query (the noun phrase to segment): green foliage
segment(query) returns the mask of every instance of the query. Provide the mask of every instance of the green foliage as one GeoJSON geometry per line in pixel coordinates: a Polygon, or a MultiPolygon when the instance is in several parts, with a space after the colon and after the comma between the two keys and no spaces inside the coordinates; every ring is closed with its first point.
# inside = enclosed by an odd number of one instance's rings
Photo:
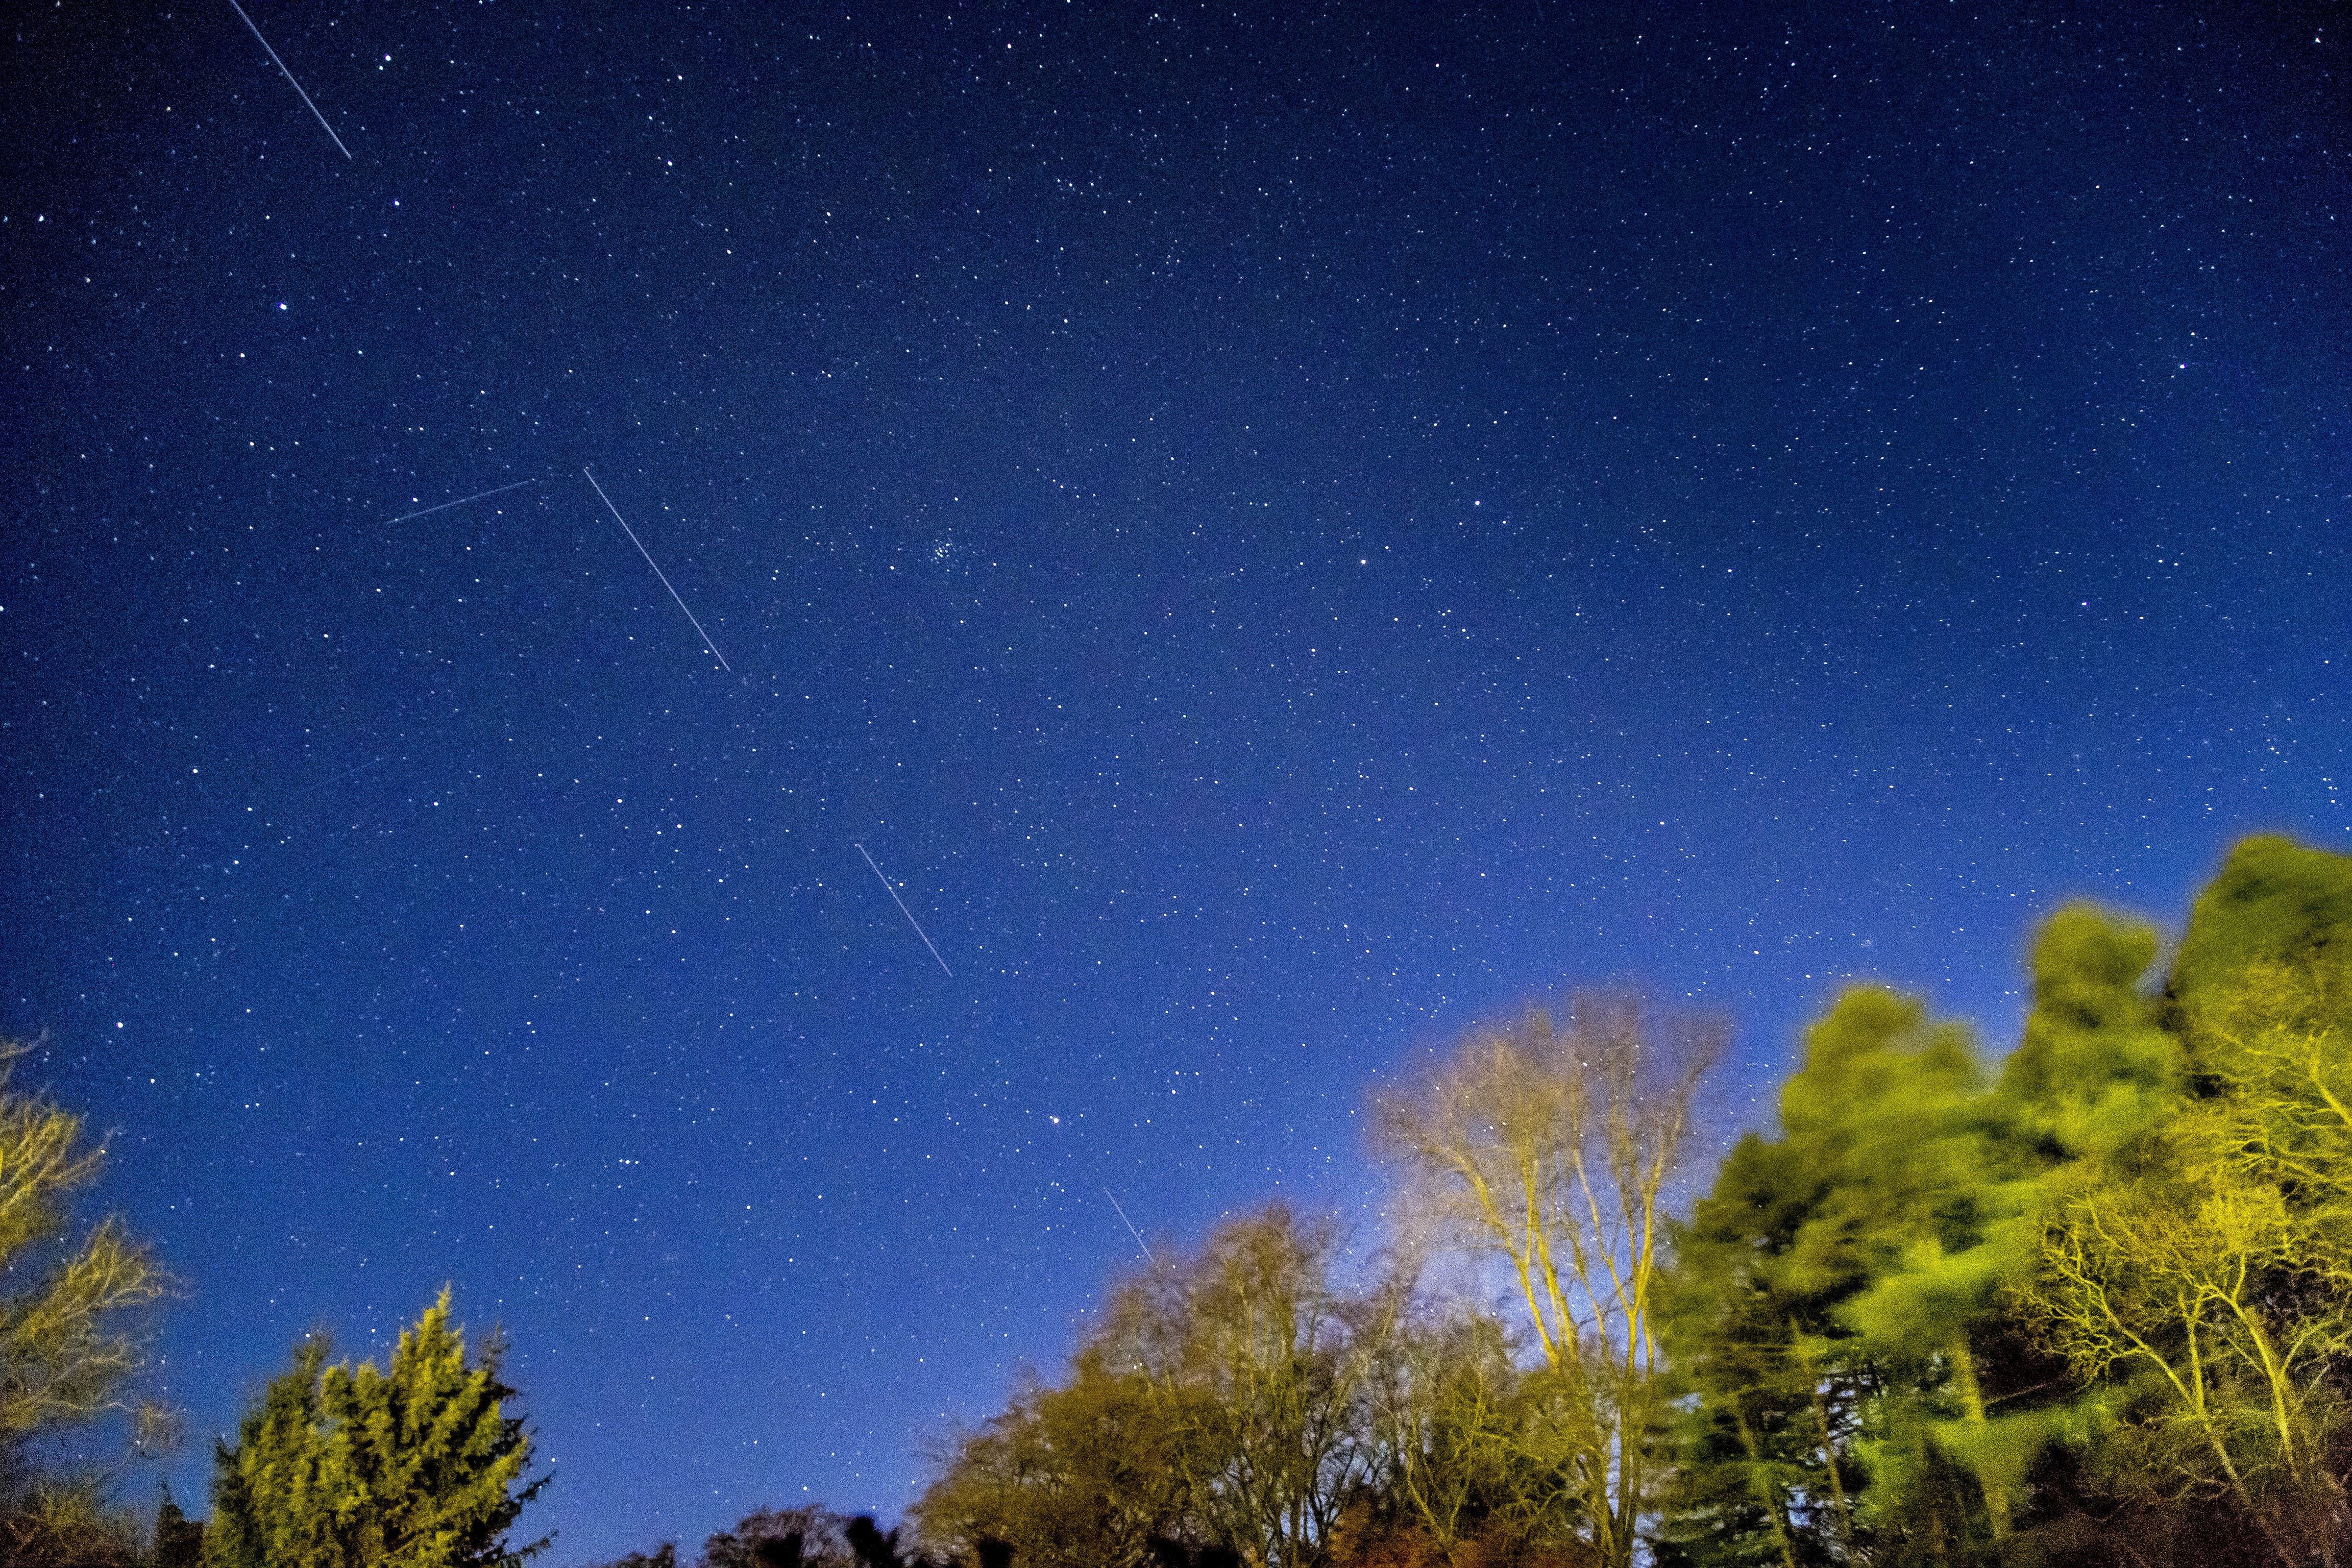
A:
{"type": "Polygon", "coordinates": [[[2086,1159],[2107,1165],[2131,1157],[2137,1144],[2176,1110],[2183,1089],[2181,1046],[2178,1037],[2159,1026],[2156,1007],[2141,987],[2159,945],[2155,929],[2079,905],[2062,910],[2045,925],[2032,954],[2034,1004],[2018,1048],[2005,1063],[2000,1088],[2004,1108],[2049,1160],[2086,1159]]]}
{"type": "Polygon", "coordinates": [[[1672,1235],[1663,1270],[1650,1228],[1695,1079],[1658,1076],[1635,1032],[1557,1027],[1548,1013],[1476,1037],[1429,1082],[1379,1104],[1383,1139],[1420,1176],[1418,1217],[1488,1258],[1501,1302],[1388,1287],[1353,1297],[1329,1285],[1328,1244],[1276,1215],[1123,1289],[1059,1386],[1034,1384],[950,1454],[918,1512],[927,1537],[966,1561],[1151,1568],[1227,1550],[1258,1568],[1493,1568],[1623,1563],[1636,1520],[1659,1568],[2047,1568],[2352,1562],[2352,860],[2269,837],[2241,844],[2197,902],[2168,974],[2153,927],[2079,904],[2053,914],[2031,951],[2032,1005],[2015,1049],[1990,1074],[1964,1028],[1883,987],[1848,990],[1808,1032],[1773,1131],[1741,1138],[1672,1235]]]}
{"type": "Polygon", "coordinates": [[[2033,1003],[2019,1046],[1989,1085],[1958,1031],[1930,1023],[1917,1004],[1873,988],[1848,993],[1808,1035],[1804,1061],[1782,1089],[1781,1137],[1743,1140],[1679,1232],[1664,1328],[1685,1399],[1676,1490],[1659,1524],[1661,1561],[1698,1563],[2155,1562],[2179,1542],[2286,1563],[2329,1561],[2347,1539],[2347,1352],[2352,1352],[2352,861],[2271,839],[2243,844],[2198,903],[2167,987],[2148,983],[2159,944],[2152,928],[2080,905],[2058,911],[2039,933],[2032,956],[2033,1003]]]}
{"type": "Polygon", "coordinates": [[[520,1419],[505,1415],[504,1402],[514,1394],[498,1380],[499,1346],[490,1342],[470,1366],[462,1333],[449,1325],[446,1291],[402,1335],[385,1374],[370,1363],[328,1365],[325,1342],[314,1338],[298,1348],[294,1369],[273,1381],[241,1425],[236,1446],[216,1447],[213,1519],[204,1544],[208,1568],[509,1568],[545,1546],[509,1547],[506,1533],[546,1478],[524,1483],[532,1445],[520,1419]]]}
{"type": "Polygon", "coordinates": [[[2265,963],[2304,964],[2330,951],[2340,952],[2352,933],[2352,858],[2305,847],[2278,837],[2256,837],[2242,841],[2232,850],[2213,882],[2198,897],[2174,966],[2168,991],[2175,999],[2193,1006],[2200,993],[2227,992],[2248,968],[2265,963]]]}
{"type": "Polygon", "coordinates": [[[2007,1530],[2022,1462],[2034,1445],[2016,1417],[1989,1414],[1980,1326],[2016,1260],[2026,1160],[1990,1106],[1966,1031],[1930,1020],[1920,1004],[1874,986],[1849,990],[1808,1034],[1803,1062],[1781,1091],[1781,1139],[1748,1138],[1736,1147],[1676,1239],[1677,1271],[1664,1300],[1669,1352],[1692,1399],[1685,1420],[1676,1523],[1668,1530],[1683,1560],[1706,1563],[1843,1562],[1866,1552],[1882,1561],[1958,1561],[1980,1554],[2007,1530]]]}
{"type": "Polygon", "coordinates": [[[1678,1443],[1680,1463],[1664,1532],[1666,1555],[1675,1563],[1808,1564],[1850,1558],[1859,1545],[1853,1495],[1862,1478],[1850,1455],[1861,1412],[1872,1391],[1869,1363],[1853,1351],[1853,1333],[1832,1315],[1861,1276],[1851,1262],[1832,1268],[1797,1250],[1796,1242],[1832,1193],[1833,1180],[1811,1150],[1750,1135],[1736,1145],[1675,1241],[1677,1264],[1662,1301],[1662,1330],[1678,1388],[1689,1392],[1678,1443]]]}
{"type": "Polygon", "coordinates": [[[1804,1060],[1781,1092],[1783,1137],[1743,1141],[1679,1237],[1669,1317],[1677,1370],[1697,1394],[1684,1441],[1685,1556],[1701,1562],[1958,1561],[1997,1555],[2030,1510],[2033,1470],[2085,1424],[2010,1307],[2010,1294],[2036,1275],[2044,1210],[2083,1171],[2130,1157],[2180,1104],[2180,1049],[2137,986],[2157,949],[2152,931],[2076,906],[2052,918],[2033,948],[2034,1002],[2021,1046],[1989,1086],[1963,1030],[1930,1021],[1920,1004],[1877,988],[1850,990],[1808,1034],[1804,1060]]]}
{"type": "MultiPolygon", "coordinates": [[[[2186,1534],[2196,1521],[2227,1517],[2280,1563],[2326,1560],[2345,1535],[2346,1359],[2352,1335],[2352,861],[2272,838],[2242,844],[2196,904],[2168,986],[2131,1026],[2143,1039],[2158,1030],[2171,1052],[2161,1077],[2145,1070],[2129,1109],[2046,1183],[2036,1273],[2014,1292],[2014,1309],[2042,1346],[2064,1356],[2084,1391],[2074,1441],[2075,1483],[2084,1507],[2186,1534]]],[[[2095,1100],[2099,1073],[2078,1068],[2072,1100],[2095,1100]]],[[[2134,1053],[2143,1064],[2158,1060],[2153,1046],[2134,1053]]]]}

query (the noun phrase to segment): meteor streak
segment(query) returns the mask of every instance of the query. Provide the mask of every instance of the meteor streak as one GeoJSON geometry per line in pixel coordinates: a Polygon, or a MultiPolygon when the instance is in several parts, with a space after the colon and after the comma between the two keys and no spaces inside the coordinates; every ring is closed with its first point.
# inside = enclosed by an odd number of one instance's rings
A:
{"type": "Polygon", "coordinates": [[[461,505],[540,481],[534,477],[423,509],[388,520],[386,525],[401,522],[461,505]]]}
{"type": "Polygon", "coordinates": [[[631,539],[657,577],[699,635],[722,668],[731,674],[731,668],[716,647],[702,626],[666,576],[587,468],[583,467],[583,472],[616,521],[631,539]]]}
{"type": "Polygon", "coordinates": [[[861,843],[856,846],[900,910],[942,969],[952,978],[952,972],[890,882],[861,843]]]}
{"type": "Polygon", "coordinates": [[[266,38],[237,0],[228,0],[234,9],[261,44],[267,53],[346,158],[350,161],[352,155],[331,126],[266,38]]]}
{"type": "Polygon", "coordinates": [[[1147,1260],[1156,1266],[1156,1258],[1109,1189],[1104,1188],[1104,1194],[1137,1242],[1147,1260]]]}

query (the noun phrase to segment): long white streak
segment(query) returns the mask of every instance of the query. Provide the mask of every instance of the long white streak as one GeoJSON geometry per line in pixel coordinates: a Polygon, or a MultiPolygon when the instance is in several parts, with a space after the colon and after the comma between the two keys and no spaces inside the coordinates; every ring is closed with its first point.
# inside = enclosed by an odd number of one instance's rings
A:
{"type": "Polygon", "coordinates": [[[386,525],[402,522],[462,505],[514,489],[539,482],[538,478],[534,477],[423,509],[388,520],[386,525]]]}
{"type": "Polygon", "coordinates": [[[856,847],[911,926],[943,970],[952,978],[952,973],[887,877],[882,872],[860,842],[856,847]]]}
{"type": "Polygon", "coordinates": [[[669,582],[589,470],[584,466],[583,472],[644,558],[705,642],[707,647],[725,670],[731,674],[731,668],[716,647],[700,624],[669,582]]]}
{"type": "Polygon", "coordinates": [[[1104,1194],[1135,1239],[1147,1260],[1156,1266],[1156,1258],[1109,1189],[1104,1188],[1104,1194]]]}
{"type": "Polygon", "coordinates": [[[237,0],[229,0],[230,4],[261,44],[267,53],[348,160],[353,156],[331,126],[266,38],[237,0]]]}

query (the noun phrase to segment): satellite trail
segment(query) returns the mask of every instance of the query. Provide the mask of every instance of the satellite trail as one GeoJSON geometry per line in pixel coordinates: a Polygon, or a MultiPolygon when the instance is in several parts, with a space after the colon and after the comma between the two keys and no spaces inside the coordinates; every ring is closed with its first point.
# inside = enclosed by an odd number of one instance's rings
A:
{"type": "Polygon", "coordinates": [[[1109,1189],[1104,1188],[1104,1194],[1135,1239],[1147,1260],[1156,1266],[1156,1258],[1109,1189]]]}
{"type": "Polygon", "coordinates": [[[267,53],[346,158],[350,161],[352,155],[331,126],[266,38],[237,0],[228,0],[234,9],[261,44],[267,53]]]}
{"type": "Polygon", "coordinates": [[[716,647],[702,626],[666,576],[587,468],[583,467],[583,472],[628,536],[723,669],[731,674],[731,667],[716,647]]]}
{"type": "Polygon", "coordinates": [[[453,508],[540,481],[534,477],[407,513],[387,521],[386,526],[453,508]]]}
{"type": "Polygon", "coordinates": [[[911,926],[943,970],[952,978],[952,972],[889,881],[860,842],[856,847],[911,926]]]}

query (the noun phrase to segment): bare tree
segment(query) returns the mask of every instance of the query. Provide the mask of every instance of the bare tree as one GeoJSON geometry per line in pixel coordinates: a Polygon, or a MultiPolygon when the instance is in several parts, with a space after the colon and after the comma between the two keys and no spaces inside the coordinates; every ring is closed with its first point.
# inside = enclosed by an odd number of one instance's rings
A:
{"type": "Polygon", "coordinates": [[[1652,1326],[1669,1192],[1686,1155],[1697,1085],[1722,1050],[1726,1031],[1714,1020],[1649,1013],[1625,997],[1573,999],[1561,1017],[1537,1006],[1511,1024],[1477,1029],[1425,1080],[1377,1100],[1377,1127],[1385,1149],[1407,1169],[1421,1198],[1454,1241],[1508,1264],[1551,1395],[1534,1404],[1517,1438],[1528,1450],[1522,1474],[1554,1477],[1528,1503],[1575,1511],[1588,1545],[1603,1568],[1632,1563],[1642,1510],[1655,1479],[1662,1449],[1659,1349],[1652,1326]]]}
{"type": "MultiPolygon", "coordinates": [[[[1492,1555],[1483,1550],[1495,1531],[1494,1504],[1517,1493],[1521,1377],[1508,1352],[1501,1324],[1483,1312],[1457,1309],[1417,1314],[1391,1308],[1392,1325],[1376,1365],[1371,1404],[1384,1470],[1371,1490],[1390,1506],[1391,1531],[1419,1535],[1440,1563],[1487,1562],[1492,1555]]],[[[1407,1306],[1397,1289],[1397,1309],[1407,1306]]]]}
{"type": "Polygon", "coordinates": [[[1317,1561],[1339,1514],[1369,1478],[1372,1462],[1368,1378],[1387,1318],[1379,1304],[1351,1298],[1334,1282],[1339,1231],[1328,1219],[1300,1220],[1279,1204],[1221,1227],[1196,1257],[1163,1267],[1118,1295],[1107,1316],[1107,1353],[1128,1360],[1147,1381],[1170,1425],[1171,1450],[1192,1514],[1206,1539],[1230,1546],[1260,1568],[1288,1568],[1317,1561]]]}
{"type": "Polygon", "coordinates": [[[169,1413],[136,1396],[136,1384],[145,1358],[148,1309],[166,1293],[172,1283],[119,1218],[110,1216],[83,1230],[75,1224],[75,1198],[101,1173],[106,1151],[85,1144],[82,1119],[48,1100],[10,1087],[12,1068],[34,1047],[0,1038],[0,1561],[14,1563],[131,1562],[137,1532],[105,1503],[110,1470],[76,1435],[102,1433],[108,1417],[124,1420],[133,1452],[149,1451],[169,1441],[169,1413]]]}
{"type": "Polygon", "coordinates": [[[1325,1560],[1334,1525],[1371,1479],[1376,1464],[1371,1380],[1392,1315],[1384,1301],[1353,1296],[1338,1281],[1339,1231],[1328,1219],[1300,1219],[1278,1204],[1223,1226],[1195,1254],[1163,1253],[1151,1269],[1120,1285],[1076,1356],[1066,1384],[1026,1388],[1000,1416],[952,1444],[914,1514],[924,1542],[936,1549],[978,1556],[988,1542],[1014,1551],[1017,1561],[1066,1568],[1140,1568],[1202,1552],[1231,1552],[1252,1568],[1307,1568],[1325,1560]]]}

